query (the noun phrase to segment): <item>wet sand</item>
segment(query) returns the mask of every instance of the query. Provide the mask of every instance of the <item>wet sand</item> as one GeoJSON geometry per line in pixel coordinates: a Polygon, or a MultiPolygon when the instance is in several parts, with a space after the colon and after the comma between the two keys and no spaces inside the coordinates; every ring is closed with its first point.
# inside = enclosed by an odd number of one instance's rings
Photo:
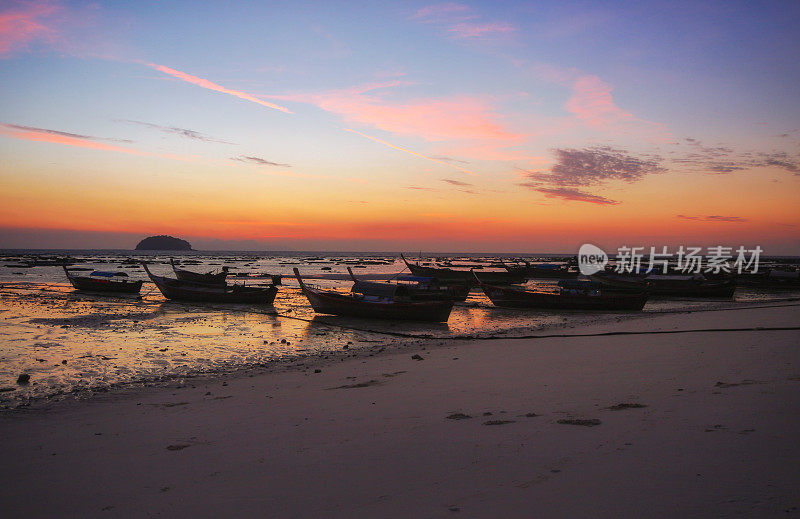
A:
{"type": "Polygon", "coordinates": [[[757,301],[745,294],[744,300],[655,300],[648,303],[644,312],[553,312],[496,308],[478,291],[473,291],[466,302],[457,304],[446,324],[399,322],[315,315],[295,283],[282,286],[273,306],[253,305],[192,304],[167,301],[151,286],[146,284],[143,297],[106,295],[76,292],[65,284],[53,283],[5,283],[0,289],[0,410],[24,407],[55,398],[86,397],[128,385],[151,385],[203,375],[225,375],[255,367],[291,363],[313,356],[347,356],[360,349],[388,349],[433,338],[449,341],[459,338],[489,338],[519,336],[550,330],[561,330],[594,323],[644,318],[650,313],[769,304],[796,299],[796,294],[760,294],[773,300],[757,301]],[[22,387],[14,384],[22,372],[31,376],[30,384],[22,387]]]}
{"type": "Polygon", "coordinates": [[[42,408],[4,412],[0,417],[1,500],[6,517],[74,516],[79,517],[204,516],[255,517],[764,517],[800,513],[800,441],[800,332],[796,328],[800,322],[800,305],[787,303],[765,307],[660,315],[558,331],[572,336],[562,337],[410,343],[401,348],[359,350],[357,355],[307,359],[262,373],[219,379],[188,379],[164,388],[113,390],[86,401],[64,400],[42,408]],[[628,335],[596,335],[609,332],[648,332],[628,335]]]}

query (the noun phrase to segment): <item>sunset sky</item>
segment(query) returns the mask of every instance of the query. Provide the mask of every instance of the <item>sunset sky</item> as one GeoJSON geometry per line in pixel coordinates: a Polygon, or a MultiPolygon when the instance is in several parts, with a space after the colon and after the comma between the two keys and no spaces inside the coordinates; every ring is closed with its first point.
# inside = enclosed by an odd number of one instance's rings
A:
{"type": "Polygon", "coordinates": [[[189,240],[196,249],[490,252],[574,252],[586,241],[612,249],[621,245],[760,245],[767,254],[800,254],[800,1],[638,2],[340,2],[0,1],[0,248],[131,248],[146,235],[169,234],[189,240]]]}

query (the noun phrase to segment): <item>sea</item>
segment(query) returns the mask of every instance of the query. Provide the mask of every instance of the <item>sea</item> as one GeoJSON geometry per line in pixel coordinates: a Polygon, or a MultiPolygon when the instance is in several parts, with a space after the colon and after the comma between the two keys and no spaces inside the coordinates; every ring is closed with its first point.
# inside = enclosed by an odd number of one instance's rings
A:
{"type": "MultiPolygon", "coordinates": [[[[733,300],[708,300],[664,298],[650,299],[642,312],[576,312],[503,309],[494,307],[479,289],[473,290],[465,303],[457,303],[447,323],[395,322],[314,314],[291,272],[296,267],[313,285],[347,292],[352,284],[346,268],[365,280],[389,279],[408,270],[397,253],[193,251],[183,252],[112,250],[0,250],[0,409],[19,409],[64,398],[88,398],[114,389],[173,383],[182,385],[198,377],[225,375],[268,369],[311,369],[312,361],[324,359],[329,362],[412,347],[434,347],[450,341],[520,337],[592,323],[613,322],[655,313],[677,312],[786,301],[800,298],[800,291],[773,291],[739,286],[733,300]],[[204,273],[229,268],[229,282],[247,285],[269,283],[275,274],[283,278],[273,306],[183,303],[166,300],[145,274],[140,262],[147,261],[153,273],[172,277],[171,258],[186,269],[204,273]],[[81,275],[95,270],[127,272],[130,279],[146,280],[139,295],[109,295],[75,292],[60,266],[46,264],[48,259],[67,258],[73,263],[70,269],[81,275]],[[18,382],[22,374],[30,376],[27,384],[18,382]]],[[[481,264],[491,269],[502,261],[513,261],[519,254],[426,254],[421,260],[444,263],[452,266],[481,264]]],[[[570,255],[526,254],[525,259],[559,261],[570,255]]],[[[552,289],[553,280],[530,280],[529,288],[552,289]]]]}

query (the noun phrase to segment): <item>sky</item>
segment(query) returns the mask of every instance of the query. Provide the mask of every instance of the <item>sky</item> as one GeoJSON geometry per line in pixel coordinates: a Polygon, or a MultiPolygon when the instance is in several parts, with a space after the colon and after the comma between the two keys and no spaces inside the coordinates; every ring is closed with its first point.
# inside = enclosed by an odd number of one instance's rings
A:
{"type": "Polygon", "coordinates": [[[541,1],[509,2],[344,1],[114,2],[0,0],[0,248],[133,248],[145,235],[168,234],[189,240],[195,249],[488,252],[575,252],[583,242],[611,249],[622,246],[761,246],[767,255],[800,253],[800,3],[732,1],[598,2],[541,1]]]}

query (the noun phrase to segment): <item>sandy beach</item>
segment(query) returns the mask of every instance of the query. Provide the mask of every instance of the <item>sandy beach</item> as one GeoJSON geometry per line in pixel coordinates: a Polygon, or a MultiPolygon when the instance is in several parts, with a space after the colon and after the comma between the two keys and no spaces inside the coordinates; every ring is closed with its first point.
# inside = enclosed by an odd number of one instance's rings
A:
{"type": "Polygon", "coordinates": [[[4,412],[0,417],[1,500],[5,517],[736,517],[775,517],[800,512],[800,417],[800,307],[794,302],[751,308],[667,314],[556,331],[563,337],[462,341],[430,341],[380,353],[374,348],[314,361],[305,359],[276,371],[220,379],[190,379],[167,387],[112,391],[85,401],[66,400],[34,409],[4,412]]]}

